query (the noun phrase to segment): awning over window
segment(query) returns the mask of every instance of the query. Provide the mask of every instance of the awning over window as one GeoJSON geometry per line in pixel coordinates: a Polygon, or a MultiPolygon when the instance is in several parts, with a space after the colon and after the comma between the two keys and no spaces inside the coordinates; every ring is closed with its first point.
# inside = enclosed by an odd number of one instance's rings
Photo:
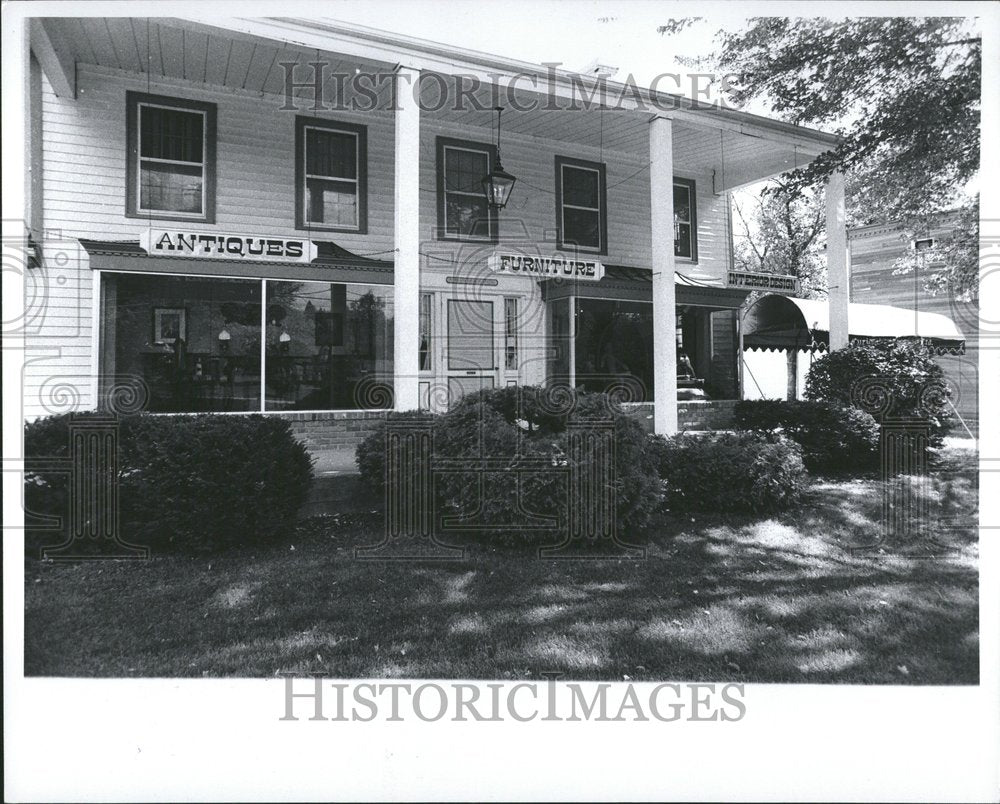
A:
{"type": "Polygon", "coordinates": [[[355,254],[331,241],[316,241],[316,258],[309,262],[290,262],[278,260],[248,260],[219,258],[150,256],[138,241],[101,241],[80,238],[80,243],[90,256],[90,268],[117,271],[226,276],[276,278],[293,277],[300,280],[374,284],[393,284],[393,264],[392,260],[379,260],[355,254]]]}
{"type": "MultiPolygon", "coordinates": [[[[825,300],[811,300],[771,294],[760,297],[745,313],[743,321],[743,348],[767,350],[826,350],[829,345],[829,303],[825,300]]],[[[849,307],[849,338],[853,340],[897,338],[925,342],[940,353],[964,354],[965,338],[951,319],[942,314],[922,312],[886,305],[851,303],[849,307]]]]}
{"type": "MultiPolygon", "coordinates": [[[[572,296],[579,298],[592,298],[627,301],[652,302],[652,271],[647,268],[607,265],[605,269],[605,275],[599,282],[570,282],[558,280],[547,280],[540,282],[543,301],[551,301],[572,296]]],[[[741,306],[749,292],[745,289],[728,288],[693,279],[679,272],[675,272],[675,297],[677,305],[694,305],[719,309],[735,309],[741,306]]]]}

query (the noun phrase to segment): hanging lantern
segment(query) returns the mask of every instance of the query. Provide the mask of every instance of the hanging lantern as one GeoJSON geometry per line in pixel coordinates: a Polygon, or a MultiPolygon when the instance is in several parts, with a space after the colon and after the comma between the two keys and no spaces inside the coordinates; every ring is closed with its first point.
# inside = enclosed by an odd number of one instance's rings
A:
{"type": "Polygon", "coordinates": [[[513,175],[503,170],[500,147],[500,117],[504,107],[496,107],[497,115],[497,141],[496,145],[497,155],[495,169],[482,179],[482,185],[486,199],[491,209],[500,210],[506,206],[516,179],[513,175]]]}

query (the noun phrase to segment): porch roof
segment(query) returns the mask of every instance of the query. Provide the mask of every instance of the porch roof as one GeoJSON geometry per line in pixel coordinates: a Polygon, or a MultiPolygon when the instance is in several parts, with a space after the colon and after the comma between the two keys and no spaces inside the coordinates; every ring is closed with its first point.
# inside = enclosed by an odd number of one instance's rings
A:
{"type": "MultiPolygon", "coordinates": [[[[57,94],[75,94],[77,64],[182,80],[197,85],[276,97],[276,109],[285,86],[284,63],[300,65],[294,94],[307,109],[312,100],[307,78],[308,65],[318,61],[326,64],[325,96],[343,104],[355,96],[349,86],[344,97],[337,97],[336,74],[353,76],[356,71],[390,73],[400,64],[440,76],[472,76],[481,82],[462,109],[452,102],[435,111],[432,97],[423,116],[437,123],[477,127],[492,138],[495,81],[516,83],[518,98],[539,100],[538,108],[520,112],[511,104],[503,119],[505,134],[564,141],[626,155],[640,166],[648,161],[648,121],[659,114],[674,119],[674,160],[678,174],[713,174],[712,191],[719,193],[762,180],[805,165],[840,141],[835,135],[750,113],[694,101],[679,94],[641,89],[642,108],[631,98],[636,86],[607,80],[607,103],[585,109],[549,108],[547,92],[561,98],[580,99],[581,83],[592,80],[576,73],[329,20],[213,18],[48,17],[31,21],[31,45],[57,94]]],[[[375,108],[366,115],[392,119],[391,81],[377,87],[375,108]]],[[[439,91],[433,81],[422,83],[422,96],[439,91]]]]}

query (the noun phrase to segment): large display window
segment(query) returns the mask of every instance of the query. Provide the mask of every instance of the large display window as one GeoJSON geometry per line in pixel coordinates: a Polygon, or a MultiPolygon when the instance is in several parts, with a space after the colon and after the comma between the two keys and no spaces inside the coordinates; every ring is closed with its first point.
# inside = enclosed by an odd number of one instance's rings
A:
{"type": "Polygon", "coordinates": [[[380,409],[392,407],[392,287],[380,285],[278,281],[103,272],[102,276],[101,375],[107,385],[125,377],[143,384],[149,412],[172,413],[380,409]]]}
{"type": "MultiPolygon", "coordinates": [[[[586,298],[577,298],[573,300],[575,335],[572,340],[575,386],[593,391],[619,391],[632,401],[654,401],[653,365],[653,305],[647,302],[586,298]]],[[[677,367],[678,399],[739,399],[737,310],[678,304],[676,309],[677,367]]],[[[566,300],[550,302],[550,322],[557,319],[566,300]]],[[[553,350],[559,350],[559,344],[552,343],[553,350]]]]}

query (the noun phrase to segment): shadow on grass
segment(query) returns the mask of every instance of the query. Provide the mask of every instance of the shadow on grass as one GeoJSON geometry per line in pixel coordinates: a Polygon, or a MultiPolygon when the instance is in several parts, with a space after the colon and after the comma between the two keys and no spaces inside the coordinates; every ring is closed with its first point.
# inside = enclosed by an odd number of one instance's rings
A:
{"type": "Polygon", "coordinates": [[[817,480],[799,509],[771,519],[729,516],[665,516],[641,539],[647,548],[646,560],[543,561],[516,549],[476,545],[462,561],[383,563],[353,560],[353,547],[379,541],[381,518],[360,504],[352,511],[303,521],[292,543],[204,558],[163,557],[144,563],[106,562],[72,565],[26,564],[26,673],[33,675],[112,676],[270,676],[280,672],[324,672],[337,677],[534,678],[555,670],[571,678],[603,679],[869,683],[966,684],[978,683],[978,609],[975,471],[962,461],[929,487],[931,519],[950,523],[935,534],[935,551],[885,544],[871,553],[853,551],[881,531],[881,486],[870,481],[817,480]]]}

